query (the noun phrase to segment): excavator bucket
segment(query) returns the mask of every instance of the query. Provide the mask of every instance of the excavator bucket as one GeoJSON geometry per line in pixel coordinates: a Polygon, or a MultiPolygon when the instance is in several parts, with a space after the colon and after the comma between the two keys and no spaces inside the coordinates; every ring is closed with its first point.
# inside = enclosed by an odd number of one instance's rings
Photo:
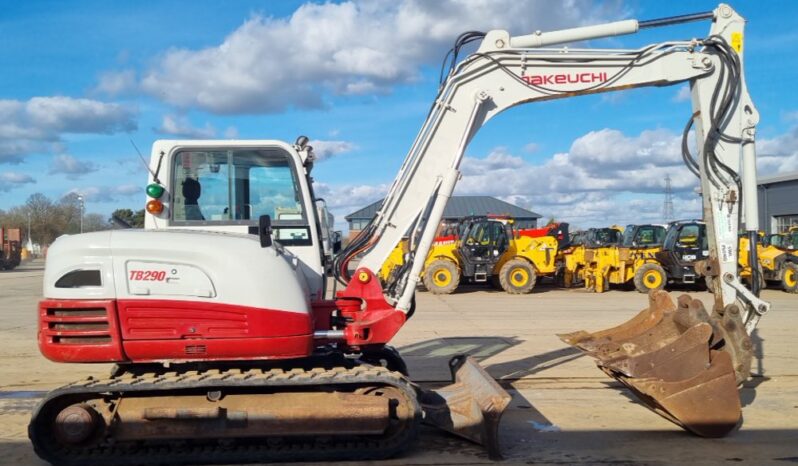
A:
{"type": "Polygon", "coordinates": [[[592,333],[581,331],[559,336],[563,341],[578,348],[597,360],[598,367],[630,389],[644,405],[683,428],[700,436],[709,437],[721,437],[733,430],[741,420],[741,405],[737,389],[738,379],[734,357],[745,357],[744,353],[736,351],[741,336],[734,325],[727,325],[730,315],[722,318],[710,317],[699,300],[694,300],[685,295],[680,297],[676,306],[665,291],[650,293],[650,306],[629,321],[616,327],[592,333]],[[713,350],[723,346],[724,351],[713,350]]]}
{"type": "Polygon", "coordinates": [[[512,397],[470,356],[459,355],[452,358],[449,362],[453,383],[439,389],[421,393],[421,402],[424,413],[424,422],[482,445],[486,448],[491,459],[501,459],[500,449],[498,441],[498,428],[501,417],[512,397]]]}

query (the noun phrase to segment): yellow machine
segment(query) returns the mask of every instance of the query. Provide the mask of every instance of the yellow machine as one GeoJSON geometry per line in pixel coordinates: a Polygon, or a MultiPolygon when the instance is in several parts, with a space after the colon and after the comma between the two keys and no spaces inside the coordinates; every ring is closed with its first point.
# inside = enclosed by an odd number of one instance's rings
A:
{"type": "Polygon", "coordinates": [[[556,283],[560,286],[567,288],[582,285],[584,282],[586,240],[595,233],[595,228],[590,230],[577,232],[571,235],[569,246],[558,251],[557,260],[557,264],[556,283]]]}
{"type": "Polygon", "coordinates": [[[650,291],[663,289],[667,282],[667,274],[657,260],[655,254],[661,250],[665,235],[665,228],[658,225],[628,225],[625,230],[615,225],[609,229],[617,232],[613,237],[620,238],[620,242],[610,243],[593,248],[589,243],[585,256],[585,287],[596,292],[603,292],[607,290],[610,284],[622,285],[633,281],[636,289],[640,292],[646,293],[650,291]]]}
{"type": "MultiPolygon", "coordinates": [[[[431,247],[421,275],[425,288],[435,294],[449,294],[455,291],[461,282],[489,283],[511,294],[527,294],[534,288],[538,277],[553,276],[557,270],[556,260],[560,244],[567,244],[567,224],[556,224],[545,230],[546,236],[537,236],[539,230],[512,230],[512,219],[500,218],[474,217],[465,220],[460,226],[459,233],[454,239],[450,236],[438,237],[431,247]]],[[[394,249],[381,269],[380,275],[385,280],[389,279],[391,273],[400,270],[408,243],[403,242],[394,249]]]]}
{"type": "MultiPolygon", "coordinates": [[[[788,233],[777,235],[770,235],[768,244],[763,244],[764,235],[760,234],[757,246],[757,254],[760,273],[760,288],[771,287],[777,287],[789,293],[798,293],[798,228],[792,227],[788,233]]],[[[741,235],[739,245],[740,255],[739,253],[740,276],[750,282],[751,278],[751,269],[748,257],[749,243],[748,238],[741,235]]]]}

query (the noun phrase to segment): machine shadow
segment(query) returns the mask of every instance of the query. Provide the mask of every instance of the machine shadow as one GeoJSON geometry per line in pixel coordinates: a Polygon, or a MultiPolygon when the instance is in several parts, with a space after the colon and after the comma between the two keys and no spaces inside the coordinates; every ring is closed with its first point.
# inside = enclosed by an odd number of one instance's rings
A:
{"type": "MultiPolygon", "coordinates": [[[[448,362],[450,358],[461,353],[469,355],[482,362],[523,342],[516,337],[450,337],[424,341],[396,348],[407,362],[413,380],[425,382],[449,381],[448,362]]],[[[574,347],[565,347],[559,349],[515,360],[492,364],[484,367],[493,378],[500,382],[510,382],[574,360],[585,355],[574,347]]]]}

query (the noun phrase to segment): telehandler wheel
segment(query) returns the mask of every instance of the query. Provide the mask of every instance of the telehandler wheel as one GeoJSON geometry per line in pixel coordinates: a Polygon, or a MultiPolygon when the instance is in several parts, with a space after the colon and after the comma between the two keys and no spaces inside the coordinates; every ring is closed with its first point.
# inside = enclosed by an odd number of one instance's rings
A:
{"type": "Polygon", "coordinates": [[[634,280],[634,284],[637,291],[641,293],[648,293],[655,290],[662,290],[665,286],[667,282],[667,276],[665,271],[659,264],[653,263],[645,263],[635,273],[634,280]]]}
{"type": "Polygon", "coordinates": [[[535,285],[536,281],[536,273],[534,268],[530,263],[523,259],[512,259],[503,265],[499,274],[499,278],[502,289],[506,292],[512,294],[526,294],[531,292],[535,285]]]}
{"type": "Polygon", "coordinates": [[[782,273],[782,279],[781,281],[783,290],[789,293],[798,293],[798,266],[794,263],[788,262],[784,264],[784,269],[782,273]]]}
{"type": "Polygon", "coordinates": [[[456,264],[449,260],[445,259],[437,259],[427,267],[423,277],[423,282],[426,289],[433,294],[450,294],[458,287],[460,280],[460,271],[456,264]]]}

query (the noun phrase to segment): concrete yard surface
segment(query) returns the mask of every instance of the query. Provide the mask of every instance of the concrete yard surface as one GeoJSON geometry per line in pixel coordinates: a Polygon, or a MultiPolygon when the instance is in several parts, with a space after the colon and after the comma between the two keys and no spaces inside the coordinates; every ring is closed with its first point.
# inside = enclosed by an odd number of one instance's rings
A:
{"type": "MultiPolygon", "coordinates": [[[[448,382],[447,359],[458,353],[471,353],[514,397],[502,420],[500,435],[505,460],[498,464],[725,464],[741,462],[751,464],[798,464],[798,351],[795,333],[798,328],[798,296],[767,289],[763,295],[774,307],[762,320],[754,338],[756,346],[755,375],[741,390],[744,418],[741,429],[722,439],[701,439],[687,433],[644,407],[619,383],[603,375],[592,360],[561,342],[555,334],[582,329],[597,330],[621,323],[647,307],[647,297],[634,291],[614,291],[598,294],[539,285],[531,295],[517,296],[475,286],[466,287],[451,296],[436,296],[422,291],[417,294],[417,312],[393,341],[408,362],[412,379],[432,388],[448,382]]],[[[41,297],[43,262],[35,261],[12,271],[0,272],[0,400],[0,465],[44,465],[33,452],[25,434],[31,412],[46,391],[87,376],[106,376],[112,366],[55,364],[40,356],[36,342],[36,303],[41,297]]],[[[425,426],[415,447],[401,456],[371,465],[494,464],[480,447],[425,426]]],[[[705,292],[689,292],[709,305],[712,296],[705,292]]]]}

